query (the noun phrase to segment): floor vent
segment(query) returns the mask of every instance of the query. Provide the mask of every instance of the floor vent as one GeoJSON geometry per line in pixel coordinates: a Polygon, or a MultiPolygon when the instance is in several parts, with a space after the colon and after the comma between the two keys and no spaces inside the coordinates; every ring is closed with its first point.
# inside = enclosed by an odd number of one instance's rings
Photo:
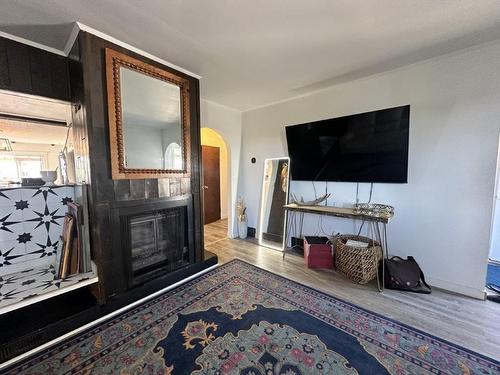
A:
{"type": "Polygon", "coordinates": [[[29,334],[18,339],[10,341],[7,345],[0,345],[0,363],[4,362],[17,356],[22,354],[36,346],[43,344],[43,333],[37,333],[29,334]]]}

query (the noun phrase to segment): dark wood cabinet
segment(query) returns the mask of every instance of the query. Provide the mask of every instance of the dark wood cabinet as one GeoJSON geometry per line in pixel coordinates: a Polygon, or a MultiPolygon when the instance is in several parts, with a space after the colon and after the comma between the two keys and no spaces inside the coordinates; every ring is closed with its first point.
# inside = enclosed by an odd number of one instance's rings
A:
{"type": "Polygon", "coordinates": [[[0,89],[9,90],[67,101],[70,101],[70,94],[68,70],[68,62],[67,58],[53,53],[4,38],[0,38],[0,89]]]}

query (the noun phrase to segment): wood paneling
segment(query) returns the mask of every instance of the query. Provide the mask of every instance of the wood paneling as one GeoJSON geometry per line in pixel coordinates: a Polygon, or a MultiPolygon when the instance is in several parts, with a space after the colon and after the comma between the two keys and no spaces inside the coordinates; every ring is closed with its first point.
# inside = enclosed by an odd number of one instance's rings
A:
{"type": "Polygon", "coordinates": [[[1,39],[0,40],[0,87],[8,87],[10,84],[10,73],[8,67],[8,59],[7,48],[5,48],[5,41],[1,39]]]}
{"type": "Polygon", "coordinates": [[[70,100],[69,80],[68,69],[68,60],[64,57],[36,48],[4,38],[0,38],[0,89],[10,90],[68,101],[70,100]]]}

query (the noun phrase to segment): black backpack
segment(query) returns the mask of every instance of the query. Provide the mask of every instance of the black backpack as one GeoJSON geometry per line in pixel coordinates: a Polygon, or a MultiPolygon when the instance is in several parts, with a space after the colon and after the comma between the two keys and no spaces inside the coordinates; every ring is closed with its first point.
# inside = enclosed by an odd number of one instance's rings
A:
{"type": "MultiPolygon", "coordinates": [[[[418,264],[412,256],[408,256],[406,260],[403,259],[397,256],[393,256],[392,258],[383,260],[385,263],[385,287],[387,288],[418,293],[431,294],[431,287],[426,283],[424,275],[418,264]]],[[[382,273],[382,267],[380,267],[378,272],[382,273]]]]}

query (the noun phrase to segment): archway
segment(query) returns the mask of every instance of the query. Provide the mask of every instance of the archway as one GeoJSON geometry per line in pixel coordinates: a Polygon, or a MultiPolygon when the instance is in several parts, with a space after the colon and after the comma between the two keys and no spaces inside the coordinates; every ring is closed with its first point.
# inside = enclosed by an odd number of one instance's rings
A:
{"type": "Polygon", "coordinates": [[[164,164],[165,169],[182,169],[182,150],[179,144],[175,142],[171,142],[167,147],[165,151],[164,160],[165,166],[164,164]]]}
{"type": "Polygon", "coordinates": [[[228,237],[232,221],[231,202],[230,152],[227,144],[223,137],[216,131],[211,128],[203,127],[201,130],[201,141],[203,158],[204,178],[204,198],[205,234],[205,245],[228,237]],[[219,187],[207,185],[214,184],[213,179],[213,171],[210,170],[214,168],[213,163],[218,163],[219,167],[219,187]],[[213,195],[215,189],[219,190],[219,198],[220,206],[218,215],[214,215],[214,199],[213,195]]]}

